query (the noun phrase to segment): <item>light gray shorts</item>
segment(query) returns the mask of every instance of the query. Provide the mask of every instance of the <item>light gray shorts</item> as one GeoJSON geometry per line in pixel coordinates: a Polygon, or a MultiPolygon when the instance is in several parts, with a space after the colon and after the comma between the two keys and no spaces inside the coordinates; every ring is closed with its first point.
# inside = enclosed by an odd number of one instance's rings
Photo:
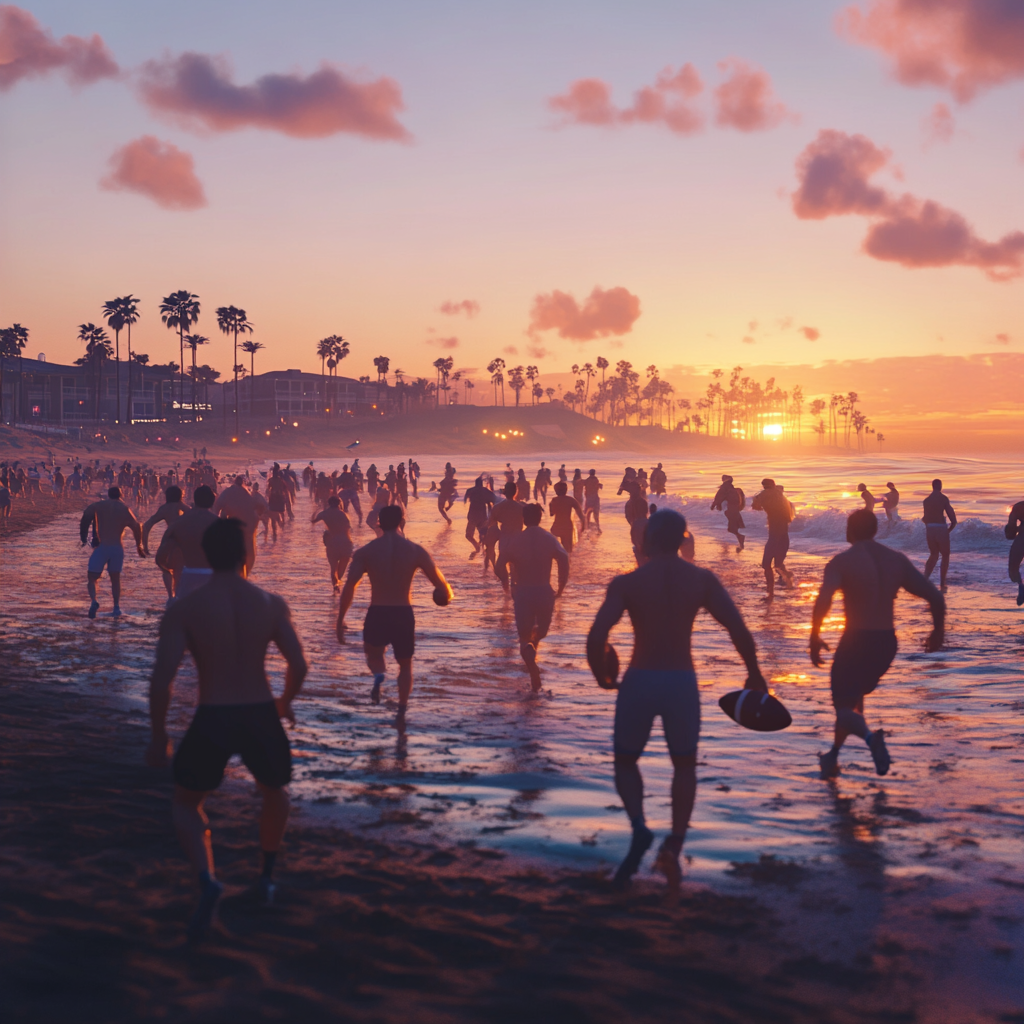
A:
{"type": "Polygon", "coordinates": [[[643,670],[630,668],[624,675],[617,695],[614,729],[614,749],[617,754],[640,755],[646,746],[655,717],[660,716],[670,754],[678,757],[696,754],[700,728],[700,702],[695,672],[675,670],[643,670]]]}

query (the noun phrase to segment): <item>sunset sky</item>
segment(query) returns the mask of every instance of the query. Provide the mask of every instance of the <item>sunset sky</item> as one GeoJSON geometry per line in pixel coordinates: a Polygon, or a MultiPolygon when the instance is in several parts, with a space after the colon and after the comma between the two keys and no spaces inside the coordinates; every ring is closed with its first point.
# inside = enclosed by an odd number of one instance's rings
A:
{"type": "Polygon", "coordinates": [[[198,292],[204,309],[197,330],[216,341],[202,355],[226,373],[231,353],[212,316],[218,305],[241,305],[255,324],[262,368],[318,368],[315,341],[336,332],[352,344],[343,374],[370,374],[376,354],[415,376],[442,354],[473,370],[497,355],[553,373],[601,354],[642,366],[818,365],[830,360],[1021,353],[1024,343],[1024,4],[997,0],[733,1],[481,3],[179,2],[172,5],[55,0],[0,8],[0,319],[30,328],[29,355],[70,362],[81,353],[76,325],[99,318],[102,301],[131,292],[143,300],[135,346],[157,362],[177,357],[177,343],[158,320],[158,299],[177,288],[198,292]]]}

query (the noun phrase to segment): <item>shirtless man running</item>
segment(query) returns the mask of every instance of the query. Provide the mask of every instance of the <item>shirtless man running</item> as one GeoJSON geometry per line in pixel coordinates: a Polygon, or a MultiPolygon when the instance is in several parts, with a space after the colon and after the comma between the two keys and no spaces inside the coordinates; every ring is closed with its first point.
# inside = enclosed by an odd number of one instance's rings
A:
{"type": "MultiPolygon", "coordinates": [[[[182,500],[182,492],[179,486],[171,485],[165,491],[165,501],[157,510],[142,526],[142,544],[147,556],[149,552],[149,538],[152,528],[158,523],[162,521],[168,525],[188,510],[188,506],[182,500]]],[[[174,599],[181,567],[176,559],[171,558],[165,569],[157,559],[169,599],[174,599]]]]}
{"type": "Polygon", "coordinates": [[[199,678],[199,706],[173,760],[173,818],[178,839],[200,881],[200,900],[188,928],[189,940],[198,941],[207,933],[224,887],[215,878],[211,837],[203,805],[210,792],[219,786],[228,760],[237,752],[254,777],[263,799],[259,831],[263,865],[258,890],[263,904],[271,904],[276,890],[271,877],[288,818],[289,801],[286,787],[291,778],[291,752],[279,718],[295,723],[291,704],[307,674],[307,665],[285,601],[258,588],[241,578],[247,552],[243,525],[236,520],[216,520],[205,532],[201,545],[213,572],[207,585],[174,603],[162,618],[150,690],[151,740],[145,760],[154,769],[165,766],[172,750],[165,726],[173,681],[186,649],[193,655],[199,678]],[[267,647],[273,641],[287,661],[284,693],[275,701],[264,668],[267,647]]]}
{"type": "Polygon", "coordinates": [[[523,506],[524,530],[503,542],[496,566],[496,572],[504,587],[509,587],[509,571],[511,567],[511,589],[521,655],[530,675],[532,692],[540,692],[541,676],[537,661],[537,647],[549,630],[556,598],[561,596],[568,580],[569,564],[568,554],[555,537],[540,526],[543,511],[539,503],[523,506]],[[550,584],[552,562],[558,565],[558,591],[553,591],[550,584]]]}
{"type": "Polygon", "coordinates": [[[495,551],[496,545],[499,554],[503,543],[507,538],[522,532],[523,526],[523,504],[516,499],[517,488],[515,483],[510,481],[505,484],[503,490],[505,500],[496,503],[492,508],[485,540],[487,555],[497,574],[497,557],[495,551]]]}
{"type": "Polygon", "coordinates": [[[322,522],[326,528],[323,538],[330,570],[331,580],[334,591],[339,592],[340,582],[344,574],[353,551],[353,544],[350,533],[351,525],[349,518],[341,508],[341,498],[332,495],[328,500],[328,507],[312,516],[312,523],[322,522]]]}
{"type": "Polygon", "coordinates": [[[446,464],[445,474],[439,485],[437,504],[438,510],[447,523],[451,525],[452,521],[447,513],[454,503],[457,490],[457,482],[454,469],[450,464],[446,464]]]}
{"type": "Polygon", "coordinates": [[[484,485],[483,475],[475,479],[474,485],[466,490],[464,496],[464,504],[468,503],[467,524],[465,534],[466,538],[474,548],[469,558],[474,559],[479,552],[486,538],[487,525],[489,511],[495,503],[496,497],[492,490],[484,485]]]}
{"type": "Polygon", "coordinates": [[[238,519],[243,524],[246,547],[245,576],[251,575],[256,557],[255,537],[261,518],[261,507],[267,504],[261,496],[259,500],[245,487],[245,477],[240,475],[235,478],[234,483],[220,492],[213,507],[213,512],[221,517],[238,519]]]}
{"type": "Polygon", "coordinates": [[[380,510],[378,523],[383,535],[355,551],[341,596],[336,631],[338,642],[345,643],[345,616],[351,605],[358,585],[363,575],[370,575],[371,599],[364,623],[363,640],[367,665],[374,675],[371,702],[379,705],[386,670],[385,653],[390,644],[398,664],[399,722],[404,718],[413,685],[412,662],[415,646],[415,620],[410,598],[412,581],[417,570],[421,571],[434,586],[434,603],[447,604],[452,596],[451,588],[425,549],[409,541],[398,532],[404,520],[401,505],[390,505],[380,510]]]}
{"type": "Polygon", "coordinates": [[[87,543],[90,524],[94,526],[99,545],[94,549],[88,561],[87,588],[91,602],[88,612],[89,619],[95,618],[99,608],[97,597],[96,584],[106,567],[110,578],[113,602],[112,617],[118,617],[122,614],[119,605],[121,593],[121,572],[123,567],[124,555],[121,538],[125,529],[130,529],[135,539],[138,556],[143,559],[147,556],[142,543],[142,527],[132,512],[121,500],[121,490],[117,487],[110,487],[107,498],[91,504],[84,510],[80,523],[80,538],[83,546],[87,543]]]}
{"type": "Polygon", "coordinates": [[[700,701],[691,652],[691,633],[695,617],[703,607],[725,628],[747,668],[746,688],[764,692],[768,688],[758,664],[754,641],[726,590],[715,575],[678,557],[687,532],[685,518],[670,510],[660,510],[649,519],[646,537],[647,562],[636,570],[613,579],[587,638],[587,662],[601,687],[618,690],[614,730],[615,785],[632,824],[633,834],[630,850],[614,876],[616,885],[625,885],[636,871],[654,836],[646,826],[643,808],[643,782],[637,763],[647,743],[654,718],[660,714],[674,770],[672,789],[672,833],[663,842],[655,867],[667,876],[672,891],[677,891],[681,881],[679,858],[694,803],[696,788],[696,757],[700,725],[700,701]],[[636,639],[629,668],[618,686],[607,660],[608,633],[628,610],[636,639]]]}
{"type": "Polygon", "coordinates": [[[585,508],[586,520],[588,524],[593,521],[598,533],[602,532],[600,525],[600,490],[604,487],[596,475],[596,471],[592,468],[583,482],[583,488],[586,500],[585,508]]]}
{"type": "Polygon", "coordinates": [[[924,569],[924,576],[929,578],[937,562],[941,557],[940,574],[940,587],[945,592],[950,553],[950,535],[957,524],[957,518],[947,496],[942,493],[942,481],[936,478],[932,483],[932,492],[924,499],[922,518],[926,526],[926,538],[930,554],[924,569]],[[946,515],[950,519],[947,527],[946,515]]]}
{"type": "Polygon", "coordinates": [[[161,566],[169,563],[173,557],[172,552],[180,553],[180,569],[175,592],[175,600],[195,591],[208,582],[213,573],[202,547],[202,540],[205,532],[217,519],[212,510],[216,496],[208,485],[197,486],[193,496],[194,507],[170,522],[164,534],[156,555],[156,563],[161,566]]]}
{"type": "Polygon", "coordinates": [[[879,776],[886,775],[891,764],[882,729],[869,730],[864,717],[864,697],[873,691],[895,658],[897,643],[894,628],[894,601],[901,588],[929,602],[934,627],[925,644],[926,652],[941,650],[944,637],[945,602],[937,589],[901,554],[876,542],[877,516],[865,507],[848,516],[847,539],[852,546],[826,564],[823,582],[814,606],[809,654],[814,665],[822,668],[821,651],[829,648],[819,635],[837,589],[844,593],[845,629],[832,662],[831,687],[836,716],[834,746],[819,758],[823,779],[839,775],[838,759],[840,749],[850,733],[866,740],[879,776]]]}
{"type": "Polygon", "coordinates": [[[586,521],[583,509],[575,498],[567,495],[568,485],[566,481],[560,480],[554,484],[555,495],[549,503],[549,512],[554,519],[549,531],[558,539],[562,546],[568,553],[572,553],[574,542],[574,528],[572,517],[574,511],[579,520],[581,534],[586,528],[586,521]]]}
{"type": "Polygon", "coordinates": [[[764,572],[768,592],[767,599],[770,603],[774,598],[775,582],[772,567],[779,573],[788,588],[793,586],[793,577],[784,564],[790,545],[789,524],[794,518],[793,508],[781,487],[777,486],[774,480],[767,478],[762,481],[763,490],[754,497],[751,507],[756,511],[765,511],[768,524],[768,535],[761,564],[764,572]]]}
{"type": "Polygon", "coordinates": [[[1005,536],[1013,541],[1009,552],[1008,565],[1008,572],[1010,580],[1018,584],[1018,592],[1016,603],[1018,607],[1024,606],[1024,582],[1021,575],[1021,565],[1024,560],[1024,500],[1013,505],[1009,512],[1008,521],[1005,531],[1005,536]]]}

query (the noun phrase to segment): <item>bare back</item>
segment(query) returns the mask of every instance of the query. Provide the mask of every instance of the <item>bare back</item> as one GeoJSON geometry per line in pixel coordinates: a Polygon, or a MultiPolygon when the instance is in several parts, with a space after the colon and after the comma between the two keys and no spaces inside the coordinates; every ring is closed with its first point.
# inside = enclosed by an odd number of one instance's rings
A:
{"type": "Polygon", "coordinates": [[[523,506],[518,500],[505,498],[505,500],[495,505],[491,510],[490,521],[498,525],[502,539],[520,533],[523,529],[523,506]]]}
{"type": "Polygon", "coordinates": [[[431,580],[438,572],[429,554],[421,547],[392,530],[387,530],[383,535],[360,548],[354,556],[349,571],[347,585],[356,582],[364,575],[369,575],[371,586],[371,605],[406,606],[411,605],[411,584],[417,569],[422,570],[431,580]]]}
{"type": "Polygon", "coordinates": [[[264,666],[266,651],[271,642],[275,643],[290,665],[304,664],[300,643],[291,622],[289,609],[283,599],[262,590],[233,573],[216,572],[207,585],[171,605],[161,623],[157,655],[158,670],[177,665],[185,649],[192,653],[198,671],[200,704],[229,705],[262,703],[273,699],[264,666]]]}
{"type": "Polygon", "coordinates": [[[97,536],[101,544],[120,545],[124,529],[131,529],[136,538],[137,542],[141,544],[141,526],[132,512],[120,499],[107,498],[94,503],[84,511],[83,520],[92,517],[95,523],[97,536]]]}
{"type": "Polygon", "coordinates": [[[258,526],[259,518],[256,502],[253,495],[241,485],[233,484],[221,492],[218,496],[213,507],[214,514],[222,517],[239,519],[249,532],[254,532],[258,526]]]}
{"type": "Polygon", "coordinates": [[[553,518],[553,526],[571,528],[572,516],[574,511],[578,518],[583,521],[583,511],[576,499],[567,495],[556,495],[549,503],[549,511],[553,518]]]}
{"type": "Polygon", "coordinates": [[[541,586],[550,585],[551,566],[557,561],[559,568],[559,591],[563,588],[568,575],[569,562],[567,553],[553,534],[539,526],[531,526],[504,541],[502,545],[500,559],[501,568],[511,567],[512,582],[519,586],[541,586]]]}
{"type": "Polygon", "coordinates": [[[202,539],[205,532],[218,518],[211,510],[197,507],[189,510],[169,524],[160,545],[161,550],[173,544],[181,550],[184,567],[209,569],[209,564],[202,548],[202,539]]]}

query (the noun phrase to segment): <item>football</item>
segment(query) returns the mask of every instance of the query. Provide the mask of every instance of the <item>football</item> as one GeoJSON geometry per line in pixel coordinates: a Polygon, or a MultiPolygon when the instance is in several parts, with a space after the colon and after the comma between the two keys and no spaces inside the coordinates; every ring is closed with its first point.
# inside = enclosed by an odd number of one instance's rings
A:
{"type": "Polygon", "coordinates": [[[770,694],[749,689],[742,689],[727,693],[720,698],[719,704],[724,713],[743,727],[755,731],[772,732],[787,728],[792,722],[791,715],[780,701],[770,694]]]}
{"type": "Polygon", "coordinates": [[[445,607],[449,604],[450,598],[450,592],[448,588],[443,586],[439,586],[434,589],[432,596],[435,605],[441,607],[445,607]]]}
{"type": "Polygon", "coordinates": [[[619,658],[615,649],[610,643],[606,643],[605,652],[605,661],[606,681],[599,683],[603,688],[613,690],[618,688],[618,677],[620,666],[619,658]]]}

